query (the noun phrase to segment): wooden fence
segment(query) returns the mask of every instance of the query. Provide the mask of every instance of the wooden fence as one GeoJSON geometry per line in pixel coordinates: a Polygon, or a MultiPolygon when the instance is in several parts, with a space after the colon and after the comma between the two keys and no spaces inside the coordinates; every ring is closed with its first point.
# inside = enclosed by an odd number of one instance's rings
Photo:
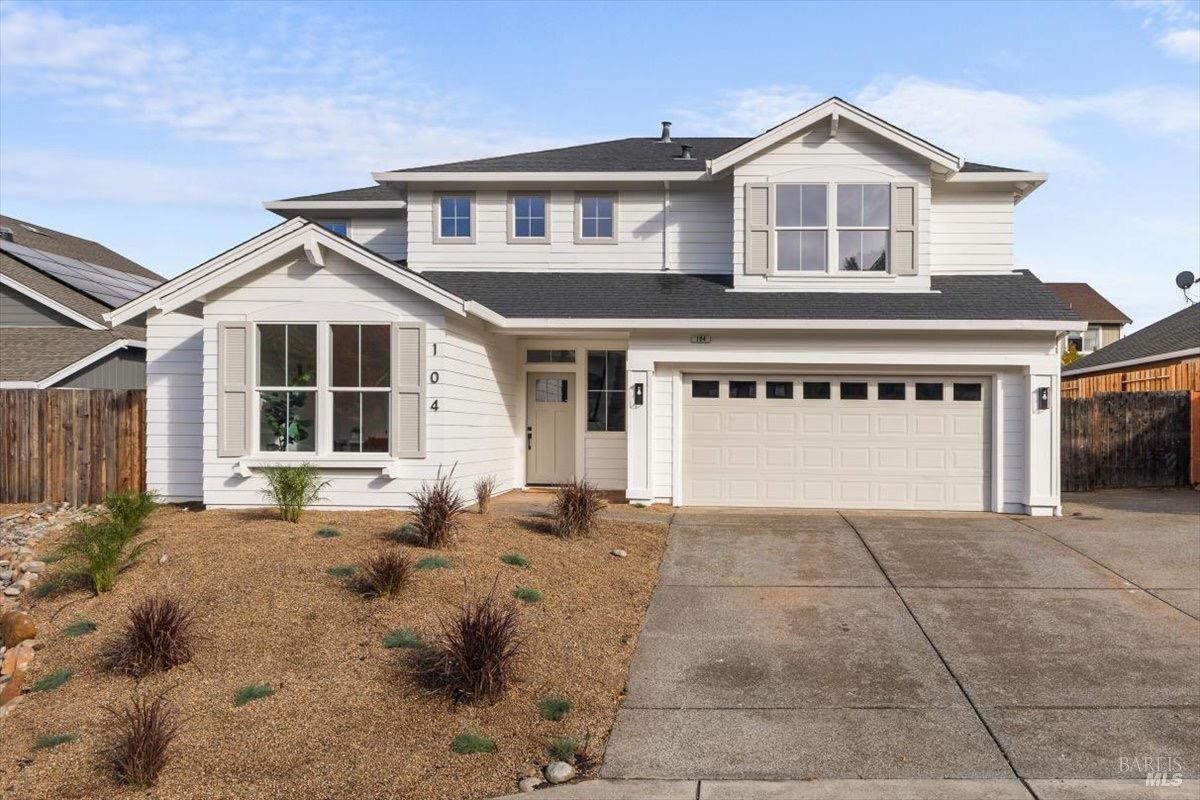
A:
{"type": "Polygon", "coordinates": [[[146,390],[70,389],[27,390],[9,389],[0,392],[0,502],[67,501],[76,505],[100,502],[109,491],[145,489],[145,442],[146,390]]]}
{"type": "Polygon", "coordinates": [[[1062,376],[1061,393],[1066,398],[1086,398],[1099,393],[1125,391],[1135,392],[1200,390],[1200,360],[1195,358],[1171,363],[1162,363],[1138,369],[1119,370],[1085,375],[1073,378],[1068,375],[1062,376]]]}
{"type": "Polygon", "coordinates": [[[1084,491],[1094,489],[1185,485],[1189,483],[1191,433],[1190,392],[1125,392],[1103,393],[1080,399],[1064,398],[1062,410],[1062,491],[1084,491]]]}

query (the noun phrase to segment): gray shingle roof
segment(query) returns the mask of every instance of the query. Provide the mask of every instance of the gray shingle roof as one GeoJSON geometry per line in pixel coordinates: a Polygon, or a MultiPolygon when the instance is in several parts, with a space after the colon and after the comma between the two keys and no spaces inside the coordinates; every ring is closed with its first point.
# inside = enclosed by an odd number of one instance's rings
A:
{"type": "Polygon", "coordinates": [[[38,381],[51,375],[119,339],[135,337],[126,336],[125,325],[115,330],[93,330],[81,327],[48,327],[0,327],[0,350],[4,354],[0,361],[0,381],[38,381]]]}
{"type": "Polygon", "coordinates": [[[1094,323],[1114,323],[1127,324],[1132,320],[1128,317],[1086,282],[1049,282],[1045,284],[1065,303],[1075,310],[1080,319],[1094,323]]]}
{"type": "Polygon", "coordinates": [[[960,172],[969,173],[1004,172],[1020,172],[1025,171],[1020,169],[965,161],[961,167],[960,172]]]}
{"type": "Polygon", "coordinates": [[[670,171],[704,171],[706,159],[714,158],[748,141],[746,137],[707,137],[675,139],[672,143],[661,143],[658,138],[635,137],[539,151],[418,167],[397,171],[420,172],[509,172],[670,171]],[[679,158],[682,143],[692,145],[693,160],[684,160],[679,158]]]}
{"type": "Polygon", "coordinates": [[[1077,360],[1063,370],[1064,377],[1085,370],[1092,370],[1112,364],[1139,359],[1148,359],[1170,353],[1200,348],[1200,305],[1194,304],[1077,360]]]}
{"type": "Polygon", "coordinates": [[[406,196],[403,190],[387,185],[376,184],[372,186],[287,198],[277,202],[302,201],[360,201],[383,200],[405,200],[406,196]]]}
{"type": "Polygon", "coordinates": [[[565,273],[424,271],[422,277],[463,298],[476,301],[509,318],[645,318],[944,320],[956,319],[1019,320],[1076,320],[1075,315],[1034,276],[1024,271],[1003,275],[934,276],[932,293],[762,292],[731,292],[730,277],[653,273],[565,273]]]}
{"type": "Polygon", "coordinates": [[[24,246],[77,259],[113,269],[153,279],[162,284],[166,279],[118,253],[98,243],[8,216],[0,215],[0,226],[9,228],[13,234],[13,241],[24,246]]]}

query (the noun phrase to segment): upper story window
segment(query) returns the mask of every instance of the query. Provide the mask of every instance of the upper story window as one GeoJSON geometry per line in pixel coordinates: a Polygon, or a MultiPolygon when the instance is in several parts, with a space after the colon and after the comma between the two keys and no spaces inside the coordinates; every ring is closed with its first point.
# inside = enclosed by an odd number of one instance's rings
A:
{"type": "Polygon", "coordinates": [[[587,193],[577,195],[576,206],[576,242],[581,243],[615,243],[617,239],[617,195],[613,193],[587,193]]]}
{"type": "Polygon", "coordinates": [[[544,243],[549,241],[548,226],[548,212],[549,206],[548,197],[543,194],[523,194],[515,193],[510,196],[509,211],[509,241],[521,243],[531,242],[536,243],[544,243]]]}
{"type": "Polygon", "coordinates": [[[886,184],[839,184],[837,188],[837,220],[838,268],[843,271],[886,271],[890,217],[890,186],[886,184]]]}
{"type": "Polygon", "coordinates": [[[777,269],[781,271],[827,271],[827,230],[828,208],[827,187],[823,184],[791,184],[777,187],[775,204],[777,236],[777,269]]]}
{"type": "Polygon", "coordinates": [[[331,232],[344,236],[349,236],[349,221],[344,219],[326,219],[322,220],[317,220],[317,223],[331,232]]]}
{"type": "Polygon", "coordinates": [[[435,210],[435,241],[450,242],[474,242],[474,196],[470,194],[443,194],[436,197],[435,210]]]}
{"type": "Polygon", "coordinates": [[[263,451],[287,451],[314,452],[316,447],[317,399],[316,378],[317,326],[313,324],[263,324],[258,326],[258,367],[259,449],[263,451]]]}

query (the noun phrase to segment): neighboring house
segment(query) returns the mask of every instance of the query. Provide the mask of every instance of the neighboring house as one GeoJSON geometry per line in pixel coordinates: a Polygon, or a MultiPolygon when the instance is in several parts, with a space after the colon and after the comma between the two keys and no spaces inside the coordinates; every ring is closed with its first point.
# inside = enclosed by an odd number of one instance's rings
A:
{"type": "Polygon", "coordinates": [[[286,220],[107,315],[117,325],[148,314],[148,483],[168,498],[232,507],[262,504],[263,466],[310,461],[330,480],[321,503],[331,507],[406,506],[421,482],[449,472],[465,491],[477,476],[493,475],[500,490],[561,482],[580,475],[633,501],[696,505],[990,510],[1041,515],[1059,512],[1058,338],[1086,326],[1036,277],[1013,268],[1013,207],[1046,180],[1040,173],[973,164],[835,97],[752,139],[669,137],[632,138],[534,153],[375,173],[376,186],[266,203],[286,220]]]}
{"type": "Polygon", "coordinates": [[[162,283],[165,279],[100,244],[0,214],[0,388],[145,388],[145,333],[143,317],[136,317],[111,328],[102,315],[162,283]]]}
{"type": "Polygon", "coordinates": [[[1193,304],[1120,340],[1074,362],[1062,370],[1062,391],[1066,397],[1089,397],[1099,392],[1200,390],[1200,305],[1193,304]]]}
{"type": "Polygon", "coordinates": [[[1062,351],[1072,348],[1081,355],[1086,355],[1121,339],[1123,326],[1132,322],[1128,317],[1087,283],[1076,282],[1064,283],[1051,282],[1046,284],[1080,319],[1088,323],[1086,330],[1069,334],[1062,345],[1062,351]]]}

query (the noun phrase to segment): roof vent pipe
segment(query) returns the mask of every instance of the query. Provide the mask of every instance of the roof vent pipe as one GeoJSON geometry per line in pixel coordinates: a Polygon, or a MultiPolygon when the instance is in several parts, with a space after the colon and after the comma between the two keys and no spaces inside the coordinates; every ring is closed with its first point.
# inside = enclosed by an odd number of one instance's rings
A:
{"type": "Polygon", "coordinates": [[[661,137],[659,141],[661,143],[670,143],[672,142],[670,134],[671,122],[669,121],[662,121],[662,130],[661,137]]]}
{"type": "Polygon", "coordinates": [[[686,144],[681,144],[681,153],[677,158],[681,160],[693,160],[692,151],[692,145],[686,144]]]}
{"type": "Polygon", "coordinates": [[[13,242],[14,240],[13,232],[10,228],[6,227],[0,227],[0,238],[6,241],[13,242]]]}

